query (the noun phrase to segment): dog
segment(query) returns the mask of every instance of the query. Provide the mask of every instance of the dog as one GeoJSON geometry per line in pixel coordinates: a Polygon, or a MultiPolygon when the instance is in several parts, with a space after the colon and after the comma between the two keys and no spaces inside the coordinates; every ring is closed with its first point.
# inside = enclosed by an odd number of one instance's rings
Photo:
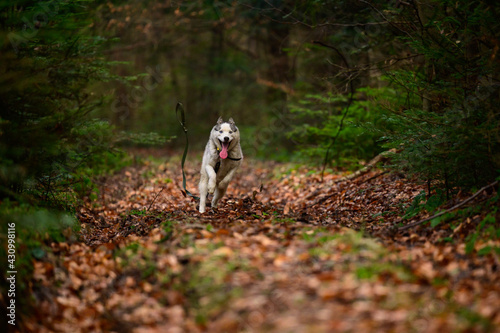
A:
{"type": "Polygon", "coordinates": [[[218,121],[211,131],[210,136],[205,148],[200,172],[201,176],[199,186],[200,199],[199,212],[204,213],[206,209],[206,204],[207,194],[213,194],[212,202],[211,204],[212,208],[216,208],[219,201],[224,195],[230,182],[234,176],[236,171],[242,163],[243,155],[240,144],[240,133],[231,117],[226,123],[220,116],[218,121]]]}

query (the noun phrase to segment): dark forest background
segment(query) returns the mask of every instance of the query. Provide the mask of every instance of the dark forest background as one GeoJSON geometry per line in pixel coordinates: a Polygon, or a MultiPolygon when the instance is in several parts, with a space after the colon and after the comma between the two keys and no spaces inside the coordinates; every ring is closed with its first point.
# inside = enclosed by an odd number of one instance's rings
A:
{"type": "MultiPolygon", "coordinates": [[[[370,158],[389,148],[396,148],[398,165],[427,179],[443,183],[448,190],[456,186],[475,187],[483,185],[497,176],[499,163],[498,138],[498,4],[494,1],[235,1],[163,1],[4,1],[1,8],[2,49],[1,116],[2,193],[13,198],[23,192],[29,180],[39,184],[44,177],[58,177],[90,162],[99,162],[99,154],[108,152],[120,142],[159,143],[164,139],[183,135],[174,113],[176,102],[184,103],[193,150],[202,150],[208,132],[218,116],[233,117],[241,128],[245,155],[270,159],[293,160],[320,165],[341,166],[370,158]]],[[[184,142],[179,138],[169,143],[173,147],[182,148],[184,142]]]]}
{"type": "Polygon", "coordinates": [[[37,234],[27,242],[43,242],[43,230],[51,230],[51,237],[63,239],[65,227],[79,228],[74,216],[80,200],[98,195],[97,178],[131,163],[123,151],[126,146],[155,144],[181,150],[184,146],[183,133],[175,115],[175,103],[182,102],[185,108],[192,151],[200,153],[217,116],[233,117],[240,129],[245,157],[286,161],[331,168],[357,168],[382,152],[393,149],[392,166],[406,174],[413,174],[428,184],[428,195],[438,190],[449,198],[460,190],[475,190],[498,178],[500,163],[500,104],[499,93],[500,3],[494,0],[394,1],[274,1],[86,1],[0,1],[0,215],[2,222],[15,221],[31,227],[22,232],[37,234]]]}

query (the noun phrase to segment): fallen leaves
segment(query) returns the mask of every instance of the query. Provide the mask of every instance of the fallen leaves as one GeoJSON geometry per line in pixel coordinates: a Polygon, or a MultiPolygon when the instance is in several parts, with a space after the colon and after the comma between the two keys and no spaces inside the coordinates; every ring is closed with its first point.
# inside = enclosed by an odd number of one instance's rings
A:
{"type": "MultiPolygon", "coordinates": [[[[477,241],[474,254],[468,254],[463,241],[447,242],[440,241],[444,236],[455,235],[458,240],[471,221],[463,222],[458,231],[425,228],[398,235],[391,232],[392,223],[399,218],[402,206],[409,203],[423,187],[397,175],[371,173],[348,182],[334,182],[340,175],[327,173],[323,183],[317,174],[304,169],[290,171],[281,165],[246,161],[218,209],[199,215],[193,201],[184,197],[179,186],[178,164],[166,164],[133,167],[107,180],[105,194],[97,204],[89,203],[78,212],[82,223],[81,242],[51,244],[53,256],[34,262],[33,289],[36,296],[36,313],[27,319],[26,328],[30,331],[229,332],[426,331],[493,331],[500,323],[499,261],[495,250],[479,256],[483,248],[499,246],[497,240],[477,241]]],[[[198,171],[187,168],[188,183],[193,187],[197,183],[198,171]]]]}

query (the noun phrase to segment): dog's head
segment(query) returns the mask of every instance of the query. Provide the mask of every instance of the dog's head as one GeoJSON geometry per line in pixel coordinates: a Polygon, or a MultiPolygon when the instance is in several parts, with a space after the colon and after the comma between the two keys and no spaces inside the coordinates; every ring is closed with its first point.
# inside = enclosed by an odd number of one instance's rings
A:
{"type": "Polygon", "coordinates": [[[228,150],[233,147],[238,143],[239,139],[239,131],[235,124],[234,120],[231,118],[226,122],[223,121],[222,117],[219,117],[217,124],[213,127],[212,132],[212,137],[215,141],[218,150],[220,151],[219,156],[223,159],[227,158],[228,154],[228,150]]]}

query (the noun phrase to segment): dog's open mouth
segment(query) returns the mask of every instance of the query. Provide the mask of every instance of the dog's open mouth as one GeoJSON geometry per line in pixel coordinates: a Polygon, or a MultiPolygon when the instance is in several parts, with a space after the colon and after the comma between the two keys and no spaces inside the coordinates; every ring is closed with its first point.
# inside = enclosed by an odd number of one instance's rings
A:
{"type": "Polygon", "coordinates": [[[220,158],[225,159],[228,157],[228,149],[230,142],[227,142],[219,140],[221,144],[222,148],[222,149],[219,154],[220,158]]]}

